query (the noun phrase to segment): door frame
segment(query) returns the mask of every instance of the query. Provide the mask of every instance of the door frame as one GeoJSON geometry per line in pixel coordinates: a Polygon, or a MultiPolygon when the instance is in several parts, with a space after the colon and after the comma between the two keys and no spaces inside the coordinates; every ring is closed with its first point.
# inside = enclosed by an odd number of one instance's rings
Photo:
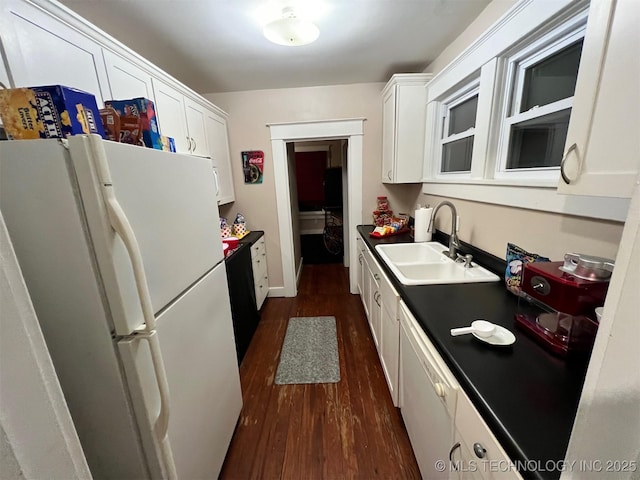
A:
{"type": "MultiPolygon", "coordinates": [[[[348,139],[347,163],[347,198],[345,203],[347,211],[344,238],[345,264],[347,266],[357,264],[356,239],[357,234],[356,226],[362,223],[362,198],[363,130],[364,118],[266,124],[270,129],[280,241],[283,278],[283,297],[293,297],[297,295],[297,276],[295,265],[290,197],[286,144],[290,142],[342,139],[348,139]]],[[[357,293],[357,275],[355,269],[349,268],[350,293],[357,293]]]]}

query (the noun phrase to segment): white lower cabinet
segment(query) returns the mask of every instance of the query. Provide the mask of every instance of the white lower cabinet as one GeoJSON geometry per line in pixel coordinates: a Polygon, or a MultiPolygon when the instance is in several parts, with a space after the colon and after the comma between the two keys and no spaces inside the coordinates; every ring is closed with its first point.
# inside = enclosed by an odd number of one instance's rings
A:
{"type": "Polygon", "coordinates": [[[374,341],[377,348],[381,364],[394,405],[398,407],[398,380],[399,358],[399,332],[398,309],[399,296],[373,255],[363,243],[363,249],[359,256],[362,272],[362,280],[358,279],[362,286],[361,295],[374,341]]]}
{"type": "Polygon", "coordinates": [[[358,264],[356,265],[357,271],[357,285],[358,291],[363,299],[363,273],[365,269],[364,264],[364,251],[365,247],[364,242],[359,235],[356,239],[356,248],[358,259],[358,264]]]}
{"type": "Polygon", "coordinates": [[[265,238],[262,235],[259,240],[254,243],[251,247],[252,266],[257,308],[260,309],[263,304],[269,290],[268,279],[265,238]]]}
{"type": "Polygon", "coordinates": [[[509,458],[464,391],[459,391],[455,419],[456,443],[460,443],[460,447],[454,449],[451,456],[453,465],[458,467],[456,474],[453,478],[467,479],[500,480],[517,480],[522,478],[509,458]]]}
{"type": "Polygon", "coordinates": [[[369,250],[365,250],[365,255],[368,271],[369,295],[367,299],[368,307],[368,318],[374,342],[380,353],[381,329],[382,301],[379,284],[381,277],[381,273],[379,265],[369,250]]]}

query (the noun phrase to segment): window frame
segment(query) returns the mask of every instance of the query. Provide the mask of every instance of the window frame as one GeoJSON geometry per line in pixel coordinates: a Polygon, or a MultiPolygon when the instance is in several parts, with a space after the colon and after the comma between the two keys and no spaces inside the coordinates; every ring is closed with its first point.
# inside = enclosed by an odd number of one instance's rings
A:
{"type": "Polygon", "coordinates": [[[473,149],[472,152],[471,165],[470,170],[445,172],[442,172],[444,145],[450,143],[473,136],[475,150],[475,142],[476,126],[478,118],[478,105],[476,108],[476,114],[474,127],[467,129],[466,131],[450,135],[446,135],[449,129],[451,114],[451,110],[477,95],[480,100],[479,94],[480,92],[480,76],[470,81],[465,82],[463,86],[450,93],[439,105],[438,124],[438,130],[437,134],[438,138],[435,155],[438,160],[434,164],[435,169],[433,174],[437,178],[447,179],[458,178],[471,178],[473,162],[473,149]]]}
{"type": "Polygon", "coordinates": [[[527,69],[536,64],[556,54],[580,40],[584,39],[586,29],[587,11],[575,16],[544,35],[515,50],[510,54],[505,56],[503,84],[505,88],[501,103],[502,109],[492,111],[492,117],[499,122],[495,167],[492,178],[496,180],[514,180],[524,182],[549,183],[550,186],[557,186],[560,167],[528,167],[507,169],[512,126],[531,120],[556,113],[572,108],[573,96],[569,97],[541,106],[535,106],[525,112],[519,112],[522,98],[527,69]]]}
{"type": "Polygon", "coordinates": [[[552,2],[545,0],[525,0],[518,2],[447,65],[435,75],[427,85],[426,129],[423,165],[422,192],[428,194],[527,209],[618,221],[624,221],[629,207],[629,200],[620,198],[558,195],[558,180],[538,179],[525,176],[495,179],[501,121],[496,112],[501,112],[506,78],[506,57],[526,48],[552,32],[569,25],[576,25],[588,16],[590,4],[589,0],[560,0],[552,2]],[[440,167],[439,138],[441,125],[440,115],[440,104],[463,80],[477,77],[480,71],[480,87],[472,161],[472,173],[470,178],[453,175],[442,176],[437,174],[440,167]]]}

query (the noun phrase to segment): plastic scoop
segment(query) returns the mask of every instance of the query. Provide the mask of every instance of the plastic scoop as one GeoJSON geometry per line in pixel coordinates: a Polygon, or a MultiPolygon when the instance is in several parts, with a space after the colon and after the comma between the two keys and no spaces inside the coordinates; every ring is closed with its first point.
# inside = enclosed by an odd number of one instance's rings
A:
{"type": "Polygon", "coordinates": [[[479,336],[484,338],[492,336],[494,332],[496,327],[493,323],[483,320],[474,320],[470,327],[455,328],[450,331],[451,335],[455,336],[474,333],[479,336]]]}

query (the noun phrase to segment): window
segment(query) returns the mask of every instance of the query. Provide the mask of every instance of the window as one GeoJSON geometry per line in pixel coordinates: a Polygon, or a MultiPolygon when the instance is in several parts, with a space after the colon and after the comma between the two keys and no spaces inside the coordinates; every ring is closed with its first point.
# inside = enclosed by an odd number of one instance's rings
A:
{"type": "Polygon", "coordinates": [[[462,91],[457,92],[442,104],[441,162],[439,171],[441,174],[470,172],[471,168],[478,100],[478,86],[477,82],[462,91]]]}
{"type": "Polygon", "coordinates": [[[584,25],[570,32],[555,38],[551,35],[522,50],[509,60],[507,79],[511,78],[511,89],[507,91],[505,105],[506,117],[502,127],[500,147],[500,161],[495,178],[507,178],[511,176],[555,180],[558,174],[558,169],[562,159],[567,133],[583,43],[584,25]]]}

